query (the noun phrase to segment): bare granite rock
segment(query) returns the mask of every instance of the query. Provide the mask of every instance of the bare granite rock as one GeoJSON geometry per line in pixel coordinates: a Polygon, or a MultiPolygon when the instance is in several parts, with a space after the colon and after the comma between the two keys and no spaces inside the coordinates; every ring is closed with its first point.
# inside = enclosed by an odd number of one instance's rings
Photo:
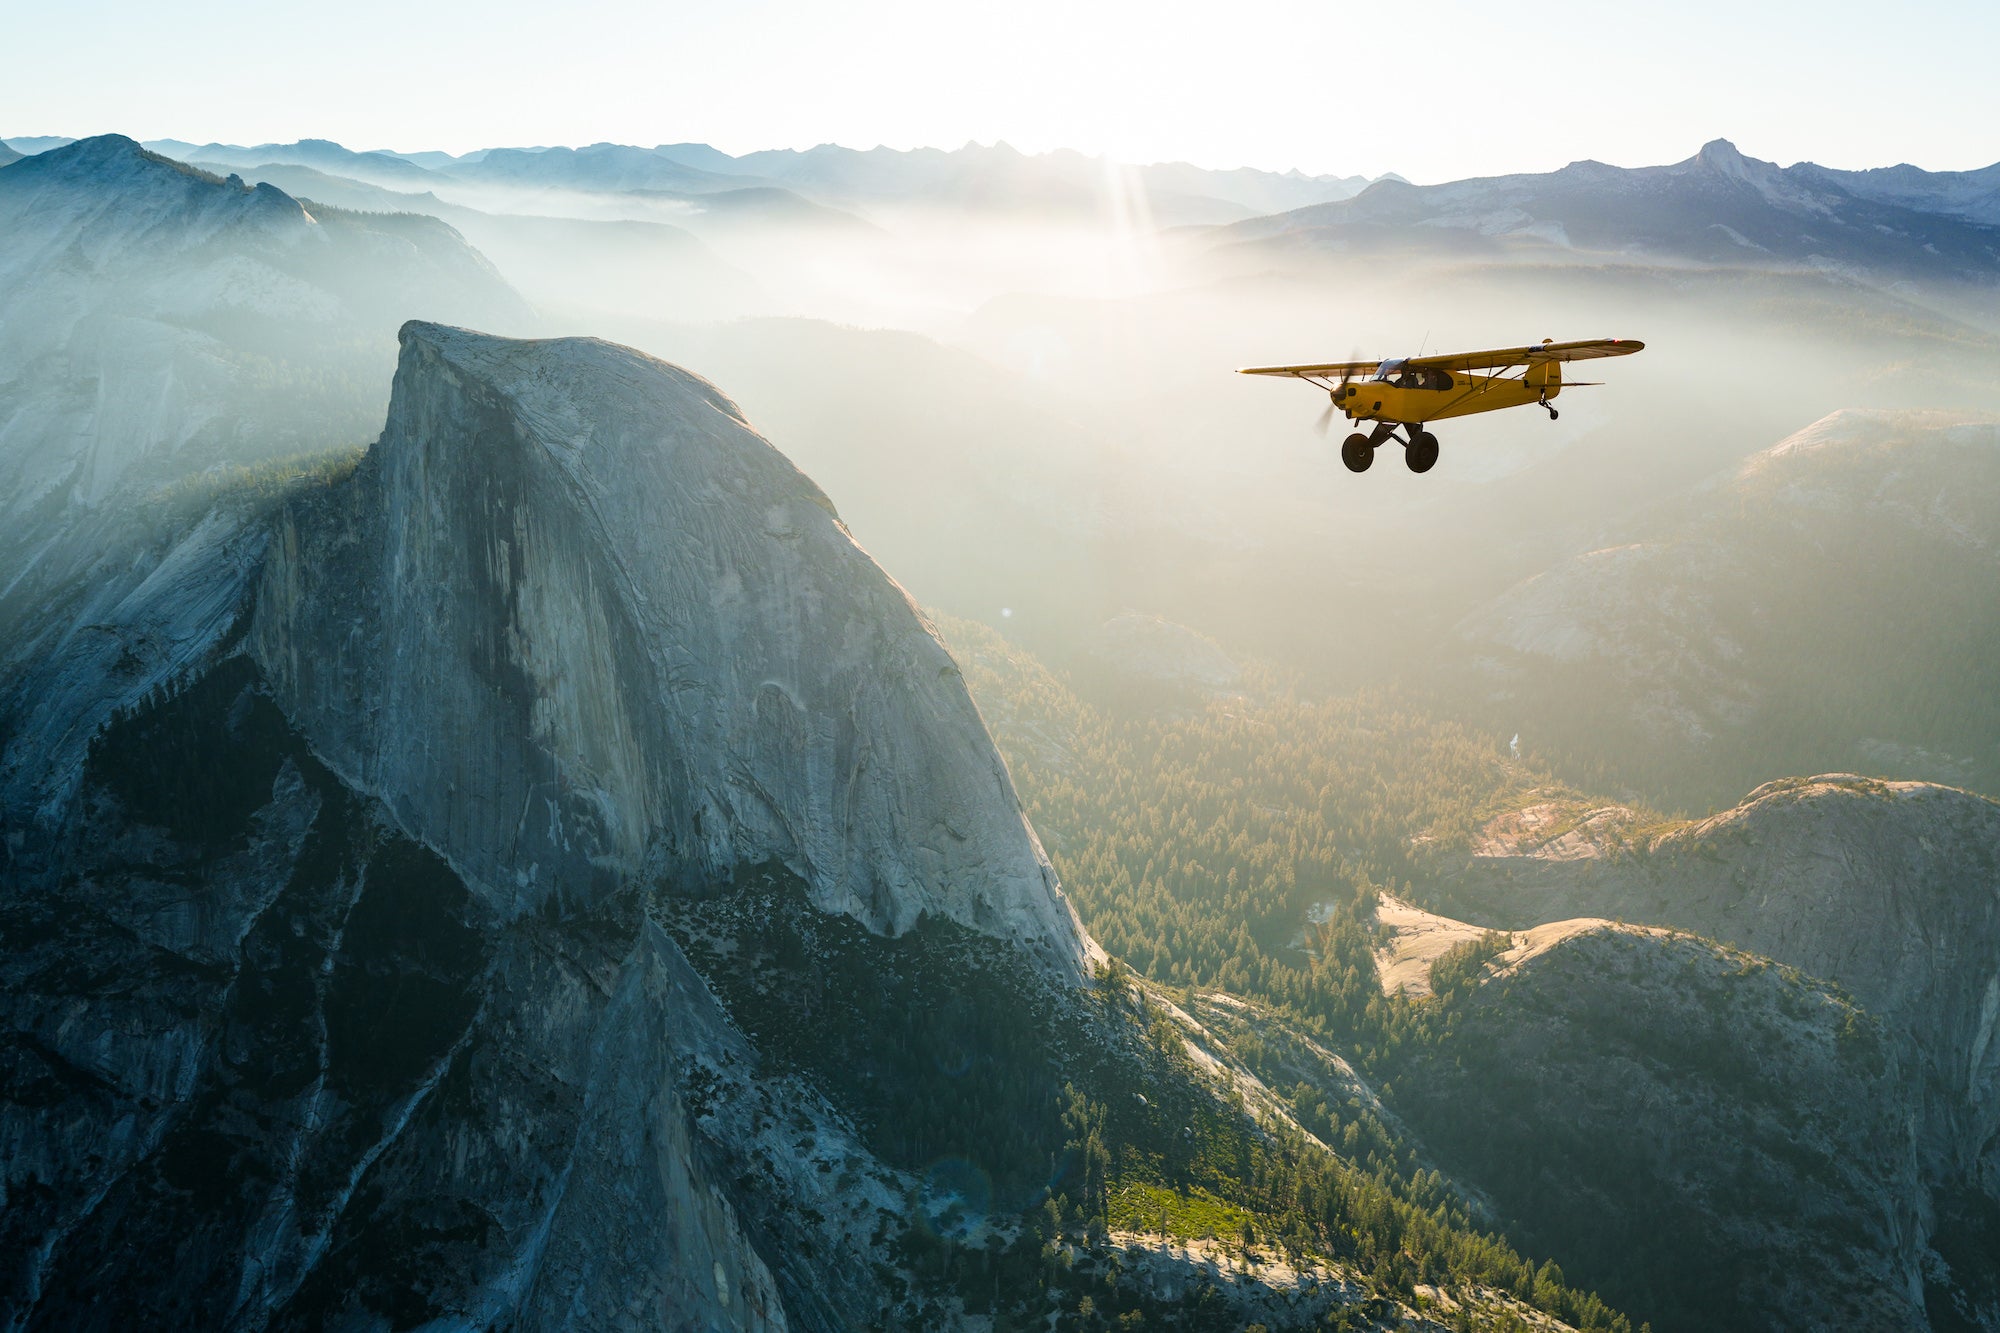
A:
{"type": "MultiPolygon", "coordinates": [[[[1830,774],[1766,783],[1729,811],[1655,832],[1629,831],[1600,855],[1577,859],[1551,846],[1476,857],[1434,894],[1436,902],[1479,924],[1514,930],[1583,915],[1677,927],[1774,960],[1844,988],[1880,1024],[1910,1093],[1911,1150],[1917,1167],[1915,1235],[1951,1249],[1960,1226],[1947,1217],[1954,1199],[2000,1200],[2000,862],[2000,803],[1952,787],[1830,774]]],[[[1902,1256],[1898,1282],[1918,1285],[1923,1248],[1911,1245],[1902,1256]]],[[[1990,1254],[1983,1269],[1960,1259],[1960,1277],[1981,1284],[1993,1281],[1990,1254]]],[[[1879,1100],[1893,1091],[1872,1080],[1865,1095],[1879,1100]]]]}
{"type": "MultiPolygon", "coordinates": [[[[1094,948],[1061,894],[953,662],[898,586],[849,540],[823,496],[703,381],[603,342],[524,343],[413,324],[384,435],[360,469],[295,488],[291,500],[227,498],[147,538],[114,578],[84,558],[14,622],[29,629],[0,706],[9,751],[0,786],[0,1088],[0,1328],[112,1329],[153,1324],[254,1329],[458,1322],[543,1328],[842,1329],[899,1320],[884,1258],[915,1183],[877,1159],[842,1109],[757,1050],[643,906],[783,861],[815,905],[892,935],[941,918],[986,937],[1037,994],[1069,996],[1094,948]],[[792,1149],[803,1126],[819,1154],[792,1149]]],[[[50,526],[59,547],[93,530],[87,506],[50,526]]]]}
{"type": "Polygon", "coordinates": [[[1439,1050],[1398,1075],[1398,1103],[1454,1175],[1482,1186],[1528,1246],[1562,1254],[1564,1270],[1660,1328],[1928,1329],[1921,1267],[1927,1219],[1915,1141],[1918,1093],[1874,1019],[1823,984],[1750,955],[1679,933],[1584,920],[1542,926],[1498,958],[1461,1008],[1439,1050]]]}
{"type": "Polygon", "coordinates": [[[894,934],[932,913],[1023,944],[1052,968],[1077,976],[1092,949],[1058,886],[950,656],[899,587],[850,540],[826,498],[704,381],[633,351],[586,338],[523,343],[415,322],[404,329],[401,365],[384,435],[349,486],[285,515],[264,574],[250,645],[281,702],[331,768],[387,803],[414,835],[441,850],[501,920],[554,900],[581,904],[634,877],[709,876],[743,864],[782,860],[806,880],[818,905],[894,934]]]}

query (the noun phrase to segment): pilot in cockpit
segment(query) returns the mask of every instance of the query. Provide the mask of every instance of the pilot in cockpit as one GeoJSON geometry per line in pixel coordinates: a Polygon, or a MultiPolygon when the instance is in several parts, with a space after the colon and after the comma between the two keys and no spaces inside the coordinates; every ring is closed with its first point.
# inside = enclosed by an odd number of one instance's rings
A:
{"type": "Polygon", "coordinates": [[[1377,379],[1388,382],[1396,388],[1438,390],[1449,389],[1452,383],[1449,373],[1438,369],[1413,367],[1402,360],[1385,362],[1378,368],[1377,379]]]}

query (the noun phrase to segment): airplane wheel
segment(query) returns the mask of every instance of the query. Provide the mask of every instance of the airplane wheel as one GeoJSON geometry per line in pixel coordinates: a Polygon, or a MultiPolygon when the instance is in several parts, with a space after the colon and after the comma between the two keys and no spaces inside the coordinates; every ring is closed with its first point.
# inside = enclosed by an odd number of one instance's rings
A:
{"type": "Polygon", "coordinates": [[[1341,448],[1342,461],[1350,471],[1358,473],[1367,471],[1372,462],[1374,450],[1367,434],[1357,432],[1347,437],[1341,448]]]}
{"type": "Polygon", "coordinates": [[[1439,455],[1439,444],[1435,435],[1428,432],[1418,432],[1413,441],[1406,446],[1405,461],[1411,471],[1417,473],[1427,472],[1437,463],[1439,455]]]}

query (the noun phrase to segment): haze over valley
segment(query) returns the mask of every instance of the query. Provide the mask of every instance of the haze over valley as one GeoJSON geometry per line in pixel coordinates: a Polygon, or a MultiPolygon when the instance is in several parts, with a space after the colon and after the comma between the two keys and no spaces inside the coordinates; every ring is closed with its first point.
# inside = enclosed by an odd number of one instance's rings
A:
{"type": "Polygon", "coordinates": [[[1462,178],[1261,170],[991,146],[727,151],[699,142],[372,151],[321,139],[244,143],[10,136],[0,158],[0,1314],[6,1328],[1938,1329],[2000,1329],[2000,618],[2000,171],[1778,164],[1717,138],[1673,160],[1462,178]],[[1579,365],[1558,406],[1436,422],[1441,461],[1419,476],[1392,444],[1360,475],[1316,429],[1322,394],[1233,370],[1601,337],[1643,339],[1643,355],[1579,365]]]}

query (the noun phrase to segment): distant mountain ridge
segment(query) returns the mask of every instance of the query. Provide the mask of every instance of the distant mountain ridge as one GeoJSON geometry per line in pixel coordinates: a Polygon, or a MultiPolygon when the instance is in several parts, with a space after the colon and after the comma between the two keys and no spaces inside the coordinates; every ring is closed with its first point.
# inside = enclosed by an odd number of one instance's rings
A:
{"type": "Polygon", "coordinates": [[[1548,173],[1476,178],[1429,186],[1380,181],[1354,197],[1236,224],[1220,233],[1225,240],[1335,250],[1366,243],[1370,238],[1427,236],[1441,246],[1475,250],[1521,242],[1567,250],[1646,254],[1708,263],[1749,262],[1855,270],[1895,277],[1950,279],[2000,277],[2000,213],[1985,186],[2000,183],[2000,165],[1977,173],[1925,173],[1914,167],[1895,167],[1884,174],[1832,172],[1808,163],[1788,168],[1746,156],[1719,138],[1685,161],[1663,166],[1623,168],[1585,159],[1548,173]]]}
{"type": "Polygon", "coordinates": [[[699,143],[663,144],[649,148],[603,142],[582,147],[493,147],[455,156],[433,152],[354,151],[322,138],[248,146],[161,139],[147,146],[178,158],[246,167],[277,164],[305,166],[390,189],[422,192],[455,182],[470,185],[596,191],[671,190],[697,194],[780,185],[821,203],[928,203],[984,209],[1021,207],[1096,208],[1114,191],[1129,192],[1159,224],[1216,223],[1353,196],[1371,182],[1364,176],[1313,175],[1242,168],[1210,170],[1179,162],[1129,166],[1067,150],[1027,155],[1002,142],[947,150],[933,148],[856,150],[829,143],[805,150],[764,150],[737,157],[699,143]]]}
{"type": "MultiPolygon", "coordinates": [[[[184,419],[217,442],[246,427],[191,404],[229,380],[274,373],[267,363],[282,356],[319,357],[314,374],[328,380],[353,367],[358,346],[376,338],[376,365],[390,357],[395,330],[413,305],[492,324],[521,320],[528,310],[492,267],[449,226],[426,216],[386,217],[307,208],[273,185],[251,186],[186,165],[117,135],[106,134],[25,158],[0,175],[0,222],[11,242],[0,258],[0,437],[34,442],[9,457],[6,512],[15,513],[60,484],[93,504],[115,491],[130,468],[157,464],[187,443],[161,431],[161,394],[190,404],[184,419]],[[81,412],[88,413],[89,429],[50,429],[81,412]],[[80,400],[67,396],[78,383],[91,386],[80,400]]],[[[282,395],[252,433],[266,452],[298,447],[325,429],[331,408],[302,414],[282,395]]]]}
{"type": "MultiPolygon", "coordinates": [[[[1754,260],[1852,267],[1915,276],[1994,272],[2000,265],[2000,163],[1976,170],[1931,172],[1910,164],[1848,171],[1802,162],[1787,167],[1745,156],[1729,140],[1715,139],[1682,163],[1627,168],[1584,159],[1553,172],[1478,177],[1419,187],[1392,173],[1379,177],[1197,167],[1185,162],[1123,164],[1065,149],[1026,155],[1003,141],[944,149],[851,148],[832,143],[733,155],[699,142],[484,148],[456,155],[435,151],[356,151],[324,138],[249,146],[159,139],[146,146],[179,159],[244,166],[300,165],[389,189],[418,193],[453,184],[603,192],[670,191],[692,195],[775,186],[836,207],[914,203],[977,209],[1130,207],[1159,225],[1218,224],[1224,240],[1338,246],[1367,233],[1425,228],[1434,240],[1493,244],[1523,241],[1583,250],[1637,250],[1711,262],[1754,260]]],[[[32,154],[70,142],[56,136],[19,136],[4,151],[32,154]]]]}
{"type": "Polygon", "coordinates": [[[1990,225],[2000,225],[2000,162],[1971,172],[1929,172],[1907,164],[1856,171],[1825,168],[1811,163],[1800,163],[1791,170],[1804,175],[1819,175],[1855,196],[1927,212],[1942,213],[1990,225]]]}
{"type": "Polygon", "coordinates": [[[1296,171],[1277,173],[1244,168],[1216,172],[1179,162],[1142,165],[1117,164],[1067,149],[1029,156],[1002,141],[989,147],[970,142],[954,152],[935,148],[858,150],[830,143],[803,150],[764,150],[733,158],[705,144],[662,144],[653,151],[708,171],[743,171],[797,188],[823,189],[855,197],[895,198],[929,194],[991,204],[1013,191],[1014,201],[1075,203],[1102,193],[1111,174],[1123,174],[1156,202],[1185,209],[1189,201],[1200,198],[1219,200],[1255,214],[1348,197],[1370,184],[1364,176],[1309,176],[1296,171]]]}
{"type": "Polygon", "coordinates": [[[291,144],[266,143],[248,148],[211,142],[200,145],[172,139],[149,141],[146,147],[186,161],[214,161],[236,166],[253,166],[278,159],[348,176],[394,183],[405,188],[420,188],[434,178],[431,172],[392,154],[381,152],[357,152],[325,139],[303,139],[291,144]]]}

